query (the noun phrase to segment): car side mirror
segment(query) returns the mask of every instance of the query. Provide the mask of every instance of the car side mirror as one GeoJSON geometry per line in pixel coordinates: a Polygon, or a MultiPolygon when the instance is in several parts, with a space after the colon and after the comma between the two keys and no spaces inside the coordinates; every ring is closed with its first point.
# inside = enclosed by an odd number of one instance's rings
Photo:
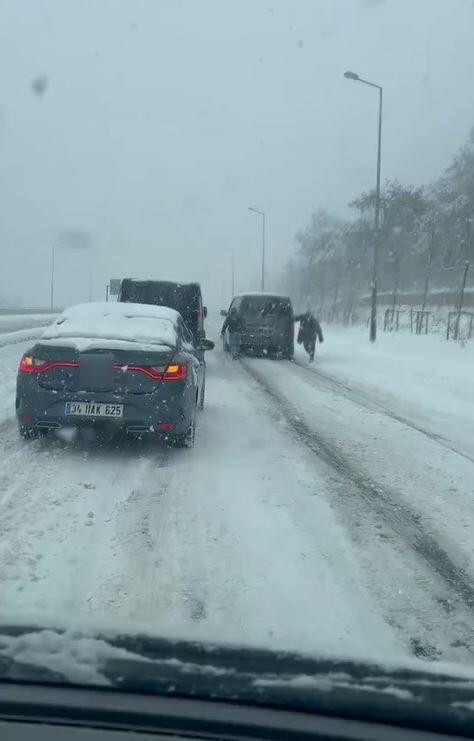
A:
{"type": "Polygon", "coordinates": [[[228,312],[226,312],[228,311],[223,309],[223,310],[220,311],[220,316],[225,317],[226,317],[228,312]]]}
{"type": "Polygon", "coordinates": [[[205,338],[201,339],[197,345],[197,349],[201,351],[209,351],[214,349],[215,345],[216,344],[212,341],[205,338]]]}
{"type": "Polygon", "coordinates": [[[204,306],[203,309],[203,314],[204,318],[207,318],[208,312],[207,306],[204,306]]]}

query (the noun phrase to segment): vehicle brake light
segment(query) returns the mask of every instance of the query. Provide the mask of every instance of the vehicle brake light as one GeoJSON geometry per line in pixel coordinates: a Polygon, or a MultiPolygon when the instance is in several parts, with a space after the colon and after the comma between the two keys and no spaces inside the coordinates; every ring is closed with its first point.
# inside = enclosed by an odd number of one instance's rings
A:
{"type": "Polygon", "coordinates": [[[19,368],[19,372],[23,373],[34,374],[42,373],[54,367],[77,367],[79,363],[65,362],[54,362],[48,361],[30,356],[26,355],[21,358],[19,368]]]}
{"type": "Polygon", "coordinates": [[[118,370],[142,373],[153,380],[160,381],[181,380],[186,377],[187,371],[187,366],[184,364],[171,364],[167,366],[113,366],[118,370]]]}
{"type": "Polygon", "coordinates": [[[163,376],[163,380],[181,380],[186,377],[187,370],[187,366],[184,364],[173,364],[168,366],[163,376]]]}
{"type": "Polygon", "coordinates": [[[161,380],[165,369],[164,367],[133,366],[125,366],[115,365],[114,368],[123,372],[136,372],[141,373],[147,376],[153,380],[161,380]]]}
{"type": "Polygon", "coordinates": [[[176,425],[176,423],[172,422],[170,423],[159,423],[158,427],[160,431],[170,432],[174,430],[176,425]]]}
{"type": "Polygon", "coordinates": [[[19,367],[19,372],[27,373],[34,372],[34,358],[30,356],[22,356],[19,367]]]}

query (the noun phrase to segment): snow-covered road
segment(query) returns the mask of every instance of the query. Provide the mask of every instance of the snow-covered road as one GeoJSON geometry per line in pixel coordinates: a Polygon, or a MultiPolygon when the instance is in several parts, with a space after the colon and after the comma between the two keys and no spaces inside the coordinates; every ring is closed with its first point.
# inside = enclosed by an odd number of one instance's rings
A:
{"type": "Polygon", "coordinates": [[[122,629],[141,627],[162,634],[377,658],[407,655],[472,662],[474,645],[473,462],[375,406],[371,408],[306,368],[285,361],[254,359],[232,362],[218,349],[208,355],[207,407],[201,415],[194,450],[163,450],[150,441],[123,443],[120,447],[96,449],[81,443],[69,447],[56,439],[26,443],[17,438],[13,409],[15,369],[23,346],[0,347],[0,599],[1,619],[82,622],[122,629]]]}

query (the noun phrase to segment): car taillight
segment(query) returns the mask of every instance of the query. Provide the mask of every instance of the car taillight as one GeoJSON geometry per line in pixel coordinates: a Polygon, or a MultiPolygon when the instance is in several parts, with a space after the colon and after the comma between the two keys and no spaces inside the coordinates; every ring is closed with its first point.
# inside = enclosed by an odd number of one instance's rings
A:
{"type": "Polygon", "coordinates": [[[187,366],[184,364],[171,364],[167,366],[114,366],[115,368],[124,372],[128,371],[141,373],[147,376],[153,380],[167,381],[174,380],[181,380],[185,378],[187,373],[187,366]]]}
{"type": "Polygon", "coordinates": [[[120,366],[122,365],[114,365],[114,370],[119,370],[123,372],[134,372],[141,373],[145,375],[154,380],[161,380],[165,369],[165,367],[136,366],[128,365],[120,366]]]}
{"type": "Polygon", "coordinates": [[[78,367],[79,363],[72,362],[48,361],[30,356],[26,355],[21,358],[19,368],[19,372],[29,374],[39,374],[56,367],[78,367]]]}
{"type": "Polygon", "coordinates": [[[21,359],[19,367],[19,371],[23,373],[35,373],[35,360],[32,356],[28,356],[24,355],[21,359]]]}
{"type": "Polygon", "coordinates": [[[19,367],[19,371],[23,373],[28,373],[33,374],[41,372],[45,365],[47,365],[47,361],[40,359],[36,358],[32,356],[24,355],[21,360],[19,367]]]}
{"type": "Polygon", "coordinates": [[[181,380],[185,378],[187,373],[187,366],[184,364],[169,364],[163,376],[163,380],[167,381],[172,380],[181,380]]]}

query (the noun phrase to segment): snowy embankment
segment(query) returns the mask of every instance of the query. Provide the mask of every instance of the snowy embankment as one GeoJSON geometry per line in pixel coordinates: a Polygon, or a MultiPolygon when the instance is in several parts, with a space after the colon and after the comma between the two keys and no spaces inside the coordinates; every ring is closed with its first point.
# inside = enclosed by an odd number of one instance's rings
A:
{"type": "Polygon", "coordinates": [[[43,333],[45,327],[34,327],[10,332],[0,333],[0,348],[27,342],[37,338],[43,333]]]}
{"type": "Polygon", "coordinates": [[[447,341],[437,335],[414,335],[404,332],[390,334],[379,332],[376,343],[370,344],[367,329],[359,327],[344,328],[330,325],[325,327],[325,343],[317,348],[316,362],[311,366],[301,346],[296,346],[295,360],[311,368],[315,373],[328,376],[347,385],[378,403],[386,410],[446,441],[454,447],[474,459],[474,438],[472,434],[474,415],[474,340],[464,344],[447,341]]]}
{"type": "Polygon", "coordinates": [[[4,333],[9,333],[17,331],[40,327],[44,327],[50,324],[54,319],[56,314],[16,314],[0,315],[0,337],[3,338],[4,333]]]}
{"type": "Polygon", "coordinates": [[[56,315],[42,314],[34,314],[30,315],[5,315],[0,316],[0,348],[27,342],[38,338],[43,332],[45,327],[49,325],[54,319],[56,315]]]}

